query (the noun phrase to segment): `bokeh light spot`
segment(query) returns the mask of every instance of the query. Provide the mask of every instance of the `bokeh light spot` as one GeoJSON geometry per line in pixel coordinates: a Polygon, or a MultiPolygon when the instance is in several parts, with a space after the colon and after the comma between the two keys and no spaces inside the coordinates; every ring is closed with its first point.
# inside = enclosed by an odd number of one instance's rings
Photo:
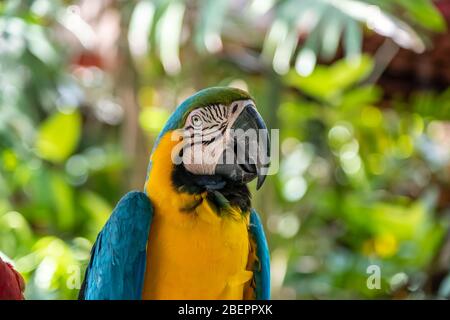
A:
{"type": "Polygon", "coordinates": [[[306,192],[307,188],[307,184],[304,178],[300,176],[301,177],[295,177],[290,179],[286,182],[284,186],[283,191],[284,196],[287,200],[292,202],[300,200],[306,192]]]}

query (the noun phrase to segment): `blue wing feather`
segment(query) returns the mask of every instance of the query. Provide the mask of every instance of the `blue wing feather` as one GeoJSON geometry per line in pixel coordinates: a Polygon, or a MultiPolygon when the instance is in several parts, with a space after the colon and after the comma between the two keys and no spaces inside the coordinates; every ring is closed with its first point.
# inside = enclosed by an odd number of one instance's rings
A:
{"type": "Polygon", "coordinates": [[[153,215],[153,209],[150,201],[144,192],[133,191],[125,195],[119,202],[107,222],[98,236],[91,253],[91,259],[87,269],[82,289],[79,298],[89,300],[137,300],[141,299],[146,262],[146,248],[149,230],[153,215]]]}
{"type": "Polygon", "coordinates": [[[254,275],[256,286],[256,300],[270,300],[270,258],[268,246],[263,227],[260,219],[256,211],[252,208],[250,216],[250,232],[253,236],[257,246],[256,251],[259,262],[256,265],[254,269],[254,275]]]}

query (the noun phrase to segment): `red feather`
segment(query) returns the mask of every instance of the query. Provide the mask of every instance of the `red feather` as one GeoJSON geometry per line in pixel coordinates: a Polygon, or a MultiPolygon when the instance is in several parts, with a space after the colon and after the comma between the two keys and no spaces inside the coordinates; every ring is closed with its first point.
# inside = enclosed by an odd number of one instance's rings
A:
{"type": "Polygon", "coordinates": [[[3,261],[0,257],[0,300],[23,300],[24,298],[23,292],[25,288],[25,283],[23,277],[14,269],[12,265],[3,261]]]}

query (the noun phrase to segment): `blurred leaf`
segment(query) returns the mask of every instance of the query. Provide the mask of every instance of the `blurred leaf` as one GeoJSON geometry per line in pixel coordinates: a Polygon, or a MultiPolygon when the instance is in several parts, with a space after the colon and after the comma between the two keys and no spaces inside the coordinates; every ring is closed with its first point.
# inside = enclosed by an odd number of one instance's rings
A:
{"type": "Polygon", "coordinates": [[[52,190],[53,202],[55,206],[55,211],[57,224],[59,229],[63,231],[73,230],[72,229],[74,225],[76,216],[74,210],[74,197],[73,190],[68,184],[65,180],[60,174],[54,173],[51,177],[51,186],[52,190]]]}
{"type": "Polygon", "coordinates": [[[441,32],[446,30],[446,23],[439,11],[430,0],[413,0],[415,1],[407,0],[398,0],[397,2],[402,6],[407,9],[407,11],[413,18],[415,22],[433,31],[441,32]]]}
{"type": "Polygon", "coordinates": [[[56,64],[58,61],[58,54],[52,44],[46,36],[45,29],[40,26],[34,25],[28,27],[26,34],[29,48],[31,52],[43,62],[47,64],[56,64]]]}
{"type": "Polygon", "coordinates": [[[402,102],[396,101],[399,103],[399,107],[403,109],[411,107],[414,111],[424,117],[431,119],[450,120],[450,87],[443,92],[439,94],[429,91],[416,92],[412,94],[411,98],[407,101],[402,102]]]}
{"type": "Polygon", "coordinates": [[[319,37],[319,32],[313,32],[308,38],[304,45],[300,50],[297,57],[295,64],[295,69],[299,75],[303,77],[307,77],[311,75],[315,68],[317,63],[317,48],[319,37]]]}
{"type": "Polygon", "coordinates": [[[137,3],[133,11],[130,21],[128,35],[128,39],[131,52],[136,56],[142,56],[147,54],[148,50],[149,34],[150,36],[155,10],[155,6],[153,2],[149,0],[145,0],[137,3]]]}
{"type": "Polygon", "coordinates": [[[14,211],[10,211],[2,214],[0,211],[0,251],[4,252],[11,257],[15,257],[21,255],[25,253],[33,238],[32,231],[27,221],[19,212],[14,211]]]}
{"type": "Polygon", "coordinates": [[[332,59],[335,55],[338,48],[339,43],[344,23],[344,17],[339,13],[334,14],[328,17],[327,22],[322,28],[323,29],[322,33],[323,33],[321,49],[321,55],[324,59],[328,60],[332,59]]]}
{"type": "Polygon", "coordinates": [[[41,124],[36,141],[36,151],[41,158],[54,162],[59,163],[65,160],[73,153],[77,146],[81,132],[81,116],[76,110],[75,112],[68,114],[58,112],[52,115],[41,124]]]}
{"type": "Polygon", "coordinates": [[[37,263],[38,263],[34,273],[26,288],[26,296],[32,299],[41,296],[47,296],[48,299],[54,299],[61,295],[74,299],[78,291],[74,288],[68,286],[68,277],[71,271],[81,269],[80,262],[77,261],[70,247],[62,240],[56,237],[48,236],[38,240],[33,247],[33,254],[37,263]]]}
{"type": "Polygon", "coordinates": [[[185,7],[184,1],[170,1],[167,8],[157,22],[156,31],[157,29],[157,40],[159,47],[159,56],[165,70],[168,74],[177,74],[181,68],[181,64],[179,56],[180,39],[183,26],[183,22],[185,7]]]}
{"type": "Polygon", "coordinates": [[[302,77],[292,70],[285,78],[286,84],[293,86],[318,99],[330,102],[338,97],[342,92],[363,79],[370,73],[373,67],[373,62],[371,58],[367,56],[363,56],[357,61],[348,62],[350,61],[341,60],[328,67],[322,66],[318,66],[310,76],[302,77]]]}
{"type": "Polygon", "coordinates": [[[205,49],[210,52],[214,52],[221,48],[221,41],[220,36],[225,18],[228,8],[229,1],[225,0],[205,0],[200,3],[199,19],[197,25],[195,37],[197,48],[201,50],[205,49]]]}
{"type": "MultiPolygon", "coordinates": [[[[292,41],[303,36],[306,38],[304,45],[298,52],[295,66],[300,75],[308,76],[315,66],[316,58],[319,54],[324,58],[328,60],[335,56],[340,39],[344,38],[342,44],[347,59],[351,60],[360,58],[363,38],[363,27],[366,26],[383,36],[390,38],[400,46],[420,53],[424,51],[425,46],[420,36],[405,22],[374,4],[368,4],[363,1],[349,0],[318,0],[314,1],[308,0],[301,1],[293,0],[281,1],[277,8],[275,17],[264,42],[262,55],[267,62],[269,57],[273,57],[273,66],[275,71],[281,74],[285,73],[290,63],[291,58],[297,46],[297,41],[292,41]]],[[[439,13],[435,19],[442,19],[439,13]]],[[[429,10],[436,9],[430,4],[431,9],[427,6],[429,10]]]]}
{"type": "Polygon", "coordinates": [[[354,108],[360,108],[365,105],[370,105],[378,103],[382,97],[383,92],[381,88],[370,85],[365,85],[367,86],[362,86],[349,90],[345,92],[342,98],[341,107],[346,110],[354,108]]]}
{"type": "Polygon", "coordinates": [[[92,220],[92,222],[89,226],[95,238],[96,235],[106,222],[111,214],[113,209],[106,200],[99,195],[93,192],[89,191],[85,191],[80,194],[80,204],[82,208],[88,212],[92,220]]]}
{"type": "Polygon", "coordinates": [[[160,132],[170,115],[168,111],[162,108],[158,107],[145,107],[140,114],[139,121],[142,128],[148,132],[152,134],[156,135],[160,132]]]}
{"type": "Polygon", "coordinates": [[[347,25],[350,29],[348,35],[353,34],[352,38],[345,39],[351,46],[350,51],[356,50],[356,45],[361,45],[355,41],[363,31],[354,24],[355,21],[363,22],[368,28],[381,35],[390,38],[401,47],[412,50],[418,53],[422,53],[425,48],[424,42],[414,29],[409,26],[406,22],[385,11],[374,1],[374,4],[369,4],[362,1],[350,0],[327,0],[331,5],[340,10],[354,20],[347,25]]]}
{"type": "Polygon", "coordinates": [[[363,36],[362,31],[359,27],[355,21],[349,21],[346,26],[344,39],[345,47],[344,45],[346,57],[351,63],[351,61],[359,58],[361,52],[362,40],[363,36]]]}

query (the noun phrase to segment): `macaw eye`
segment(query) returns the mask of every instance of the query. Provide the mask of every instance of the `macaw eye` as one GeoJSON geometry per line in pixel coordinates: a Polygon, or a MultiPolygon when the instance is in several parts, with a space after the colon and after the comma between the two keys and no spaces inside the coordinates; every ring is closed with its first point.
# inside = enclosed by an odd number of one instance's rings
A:
{"type": "Polygon", "coordinates": [[[191,119],[192,124],[196,127],[200,127],[202,125],[202,121],[200,117],[201,116],[195,115],[193,115],[191,119]]]}

